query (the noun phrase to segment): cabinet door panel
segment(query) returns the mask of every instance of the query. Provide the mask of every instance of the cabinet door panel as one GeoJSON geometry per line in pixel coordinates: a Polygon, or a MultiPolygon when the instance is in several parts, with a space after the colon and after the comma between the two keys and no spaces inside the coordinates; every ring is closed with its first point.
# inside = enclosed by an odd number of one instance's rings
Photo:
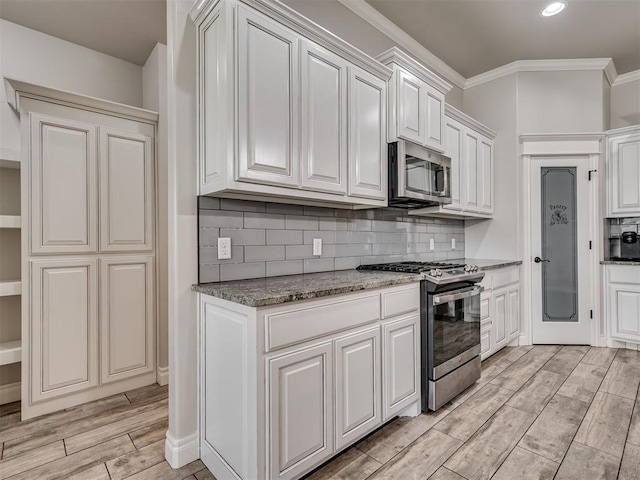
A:
{"type": "Polygon", "coordinates": [[[96,239],[97,235],[97,189],[96,128],[90,124],[30,113],[31,144],[31,189],[30,210],[32,223],[31,249],[33,254],[52,253],[85,253],[97,251],[96,239]]]}
{"type": "Polygon", "coordinates": [[[334,346],[336,373],[335,383],[336,387],[336,450],[343,447],[377,426],[381,422],[380,399],[381,376],[379,363],[380,355],[380,327],[372,329],[335,340],[334,346]]]}
{"type": "Polygon", "coordinates": [[[609,283],[608,288],[608,294],[609,316],[612,327],[612,336],[617,339],[634,342],[640,342],[640,284],[623,284],[609,283]]]}
{"type": "Polygon", "coordinates": [[[426,106],[424,105],[426,84],[413,75],[399,69],[398,74],[398,136],[402,138],[422,144],[425,142],[425,118],[426,106]]]}
{"type": "Polygon", "coordinates": [[[102,252],[121,251],[150,251],[153,247],[153,159],[153,146],[151,138],[143,135],[100,128],[100,189],[101,193],[100,216],[101,231],[100,238],[100,247],[102,252]]]}
{"type": "Polygon", "coordinates": [[[493,329],[496,349],[506,345],[507,341],[507,322],[509,311],[507,290],[496,290],[494,293],[493,327],[493,329]]]}
{"type": "Polygon", "coordinates": [[[492,353],[491,348],[491,328],[492,324],[490,320],[486,324],[486,328],[482,328],[481,333],[481,360],[483,360],[489,356],[492,353]]]}
{"type": "Polygon", "coordinates": [[[443,144],[444,107],[445,100],[444,95],[434,89],[428,87],[426,90],[426,126],[425,145],[442,152],[443,144]]]}
{"type": "Polygon", "coordinates": [[[386,122],[386,84],[379,79],[355,67],[349,66],[349,73],[350,82],[349,87],[349,196],[386,200],[387,196],[387,174],[386,122]]]}
{"type": "Polygon", "coordinates": [[[611,215],[624,216],[635,216],[640,214],[640,132],[618,137],[614,137],[609,140],[609,167],[608,178],[611,202],[609,208],[611,215]]]}
{"type": "Polygon", "coordinates": [[[290,354],[274,358],[269,361],[269,373],[270,406],[268,410],[270,418],[270,464],[271,478],[295,478],[333,453],[333,430],[332,345],[328,343],[315,346],[290,354]]]}
{"type": "Polygon", "coordinates": [[[451,119],[447,119],[445,125],[445,154],[451,158],[451,193],[452,203],[443,205],[444,208],[456,210],[461,210],[463,201],[462,192],[463,179],[461,166],[463,147],[463,126],[458,122],[451,119]]]}
{"type": "Polygon", "coordinates": [[[70,259],[58,261],[53,260],[31,261],[32,284],[31,289],[31,335],[30,344],[32,363],[30,368],[32,401],[34,402],[94,387],[98,384],[98,356],[97,267],[97,261],[93,259],[70,259]]]}
{"type": "Polygon", "coordinates": [[[472,132],[465,129],[464,136],[464,149],[463,147],[464,163],[466,172],[465,177],[465,202],[464,207],[473,210],[477,210],[479,206],[478,179],[478,175],[481,169],[479,169],[478,148],[478,137],[472,132]]]}
{"type": "Polygon", "coordinates": [[[508,292],[509,316],[509,339],[516,337],[520,330],[520,310],[519,287],[515,286],[510,288],[508,292]]]}
{"type": "Polygon", "coordinates": [[[275,185],[298,186],[297,148],[298,98],[297,86],[298,64],[298,39],[295,33],[257,13],[238,6],[237,13],[238,50],[239,156],[237,179],[275,185]]]}
{"type": "Polygon", "coordinates": [[[492,143],[489,139],[481,137],[480,139],[478,157],[478,182],[479,210],[484,213],[493,213],[493,208],[492,194],[493,186],[493,180],[492,143]]]}
{"type": "Polygon", "coordinates": [[[100,281],[101,285],[100,300],[101,324],[101,382],[105,383],[153,371],[155,354],[154,302],[153,257],[117,257],[100,259],[100,281]]]}
{"type": "Polygon", "coordinates": [[[346,133],[347,111],[347,62],[331,52],[307,42],[302,42],[302,86],[301,90],[302,108],[302,184],[304,188],[333,193],[346,193],[347,161],[347,137],[346,133]]]}
{"type": "Polygon", "coordinates": [[[384,411],[383,420],[390,418],[415,401],[419,398],[420,373],[416,367],[419,363],[419,315],[383,325],[383,397],[384,411]]]}

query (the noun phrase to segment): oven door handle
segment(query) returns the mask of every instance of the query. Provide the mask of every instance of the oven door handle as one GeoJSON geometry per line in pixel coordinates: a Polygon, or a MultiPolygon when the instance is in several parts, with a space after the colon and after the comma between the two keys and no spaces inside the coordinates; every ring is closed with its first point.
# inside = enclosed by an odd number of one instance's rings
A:
{"type": "Polygon", "coordinates": [[[436,295],[433,298],[433,304],[439,304],[446,303],[454,301],[471,297],[479,294],[485,289],[481,286],[475,286],[464,289],[453,292],[455,293],[436,295]]]}

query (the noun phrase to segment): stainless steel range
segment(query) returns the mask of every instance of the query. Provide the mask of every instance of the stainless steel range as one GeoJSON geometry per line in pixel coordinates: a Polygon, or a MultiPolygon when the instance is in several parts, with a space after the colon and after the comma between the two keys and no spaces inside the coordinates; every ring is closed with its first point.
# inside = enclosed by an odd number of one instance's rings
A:
{"type": "Polygon", "coordinates": [[[474,383],[480,376],[480,294],[483,288],[477,284],[485,276],[476,266],[445,262],[400,262],[396,263],[365,265],[359,266],[358,270],[372,270],[424,274],[424,279],[421,283],[422,403],[422,410],[436,410],[474,383]]]}

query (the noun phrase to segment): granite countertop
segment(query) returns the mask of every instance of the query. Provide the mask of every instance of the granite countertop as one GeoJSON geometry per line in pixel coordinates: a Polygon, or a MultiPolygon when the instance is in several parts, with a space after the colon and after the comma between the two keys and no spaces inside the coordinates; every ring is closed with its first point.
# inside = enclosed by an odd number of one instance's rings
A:
{"type": "Polygon", "coordinates": [[[601,264],[606,265],[634,265],[639,266],[640,264],[640,260],[605,260],[600,262],[601,264]]]}
{"type": "Polygon", "coordinates": [[[418,274],[348,270],[327,272],[233,281],[214,283],[198,284],[191,286],[194,291],[251,307],[260,307],[364,290],[411,283],[420,281],[423,277],[418,274]]]}
{"type": "Polygon", "coordinates": [[[478,266],[480,271],[484,271],[497,269],[504,268],[512,266],[521,265],[523,261],[517,260],[504,260],[482,259],[470,259],[466,258],[459,261],[462,263],[478,266]]]}

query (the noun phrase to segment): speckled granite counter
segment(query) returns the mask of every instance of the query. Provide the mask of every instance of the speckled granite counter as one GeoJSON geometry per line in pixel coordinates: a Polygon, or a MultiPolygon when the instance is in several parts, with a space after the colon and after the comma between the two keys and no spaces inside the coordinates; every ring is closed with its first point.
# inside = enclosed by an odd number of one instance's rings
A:
{"type": "Polygon", "coordinates": [[[604,265],[627,265],[640,266],[640,260],[607,260],[599,262],[604,265]]]}
{"type": "MultiPolygon", "coordinates": [[[[480,271],[484,271],[497,269],[520,265],[523,263],[519,260],[503,260],[481,259],[465,259],[458,260],[462,263],[478,266],[480,271]]],[[[456,261],[455,259],[450,261],[456,261]]]]}
{"type": "Polygon", "coordinates": [[[417,282],[422,279],[422,275],[401,273],[347,270],[297,275],[201,284],[194,285],[191,290],[252,307],[258,307],[352,292],[417,282]]]}

